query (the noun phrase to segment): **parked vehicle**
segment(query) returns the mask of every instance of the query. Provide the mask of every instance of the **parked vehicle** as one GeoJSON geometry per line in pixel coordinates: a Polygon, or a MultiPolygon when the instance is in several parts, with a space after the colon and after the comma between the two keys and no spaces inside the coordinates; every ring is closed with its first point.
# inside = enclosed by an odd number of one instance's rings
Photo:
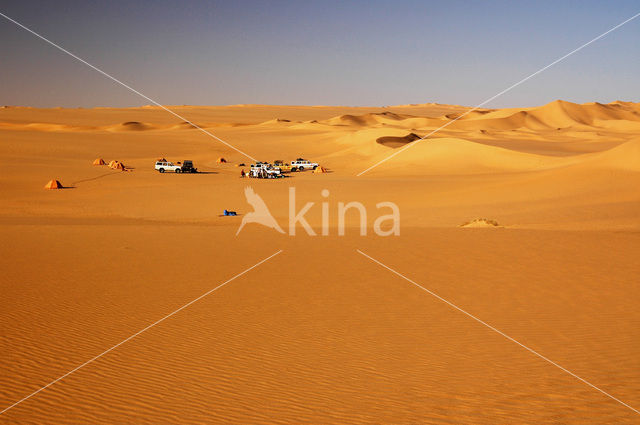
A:
{"type": "Polygon", "coordinates": [[[163,173],[167,171],[172,172],[179,173],[182,171],[181,168],[181,164],[174,164],[168,161],[164,162],[158,161],[155,164],[155,169],[161,173],[163,173]]]}
{"type": "Polygon", "coordinates": [[[185,160],[181,163],[179,162],[175,164],[169,161],[164,160],[160,161],[161,160],[155,162],[155,169],[161,173],[167,172],[184,173],[197,173],[197,169],[193,166],[193,162],[190,160],[185,160]]]}
{"type": "Polygon", "coordinates": [[[181,172],[184,173],[196,173],[199,171],[193,166],[193,162],[190,160],[184,160],[182,164],[181,172]]]}
{"type": "Polygon", "coordinates": [[[281,170],[272,166],[270,163],[259,162],[255,164],[251,164],[249,175],[250,178],[275,178],[282,177],[281,170]]]}
{"type": "Polygon", "coordinates": [[[291,162],[292,171],[314,170],[318,167],[318,163],[316,163],[306,160],[302,158],[295,159],[297,160],[291,162]]]}
{"type": "Polygon", "coordinates": [[[281,160],[277,160],[275,161],[274,162],[274,168],[278,168],[283,173],[287,173],[292,171],[293,167],[288,163],[286,163],[281,160]]]}

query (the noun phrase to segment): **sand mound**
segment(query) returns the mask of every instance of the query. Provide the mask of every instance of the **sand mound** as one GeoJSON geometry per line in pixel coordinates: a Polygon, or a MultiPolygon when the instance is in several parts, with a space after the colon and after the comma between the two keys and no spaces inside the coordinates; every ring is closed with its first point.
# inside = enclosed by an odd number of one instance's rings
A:
{"type": "Polygon", "coordinates": [[[152,125],[136,121],[131,121],[127,122],[124,122],[115,126],[108,127],[107,129],[113,131],[142,131],[154,129],[152,125]]]}
{"type": "Polygon", "coordinates": [[[333,125],[359,126],[369,126],[378,124],[378,121],[376,120],[369,114],[358,116],[357,115],[345,114],[325,121],[326,124],[333,125]]]}
{"type": "Polygon", "coordinates": [[[197,128],[193,126],[195,125],[203,129],[203,125],[197,124],[193,124],[188,122],[184,121],[180,123],[169,128],[179,130],[188,130],[195,129],[197,128]]]}
{"type": "Polygon", "coordinates": [[[288,119],[278,118],[274,118],[276,119],[267,120],[256,125],[261,126],[281,126],[286,125],[289,127],[297,126],[302,125],[303,127],[305,123],[288,119]]]}
{"type": "Polygon", "coordinates": [[[469,228],[494,228],[501,227],[497,221],[491,219],[482,218],[478,219],[475,219],[471,221],[463,223],[458,227],[469,228]]]}
{"type": "Polygon", "coordinates": [[[392,123],[403,120],[410,117],[410,116],[401,115],[390,112],[384,112],[382,113],[372,113],[360,115],[354,115],[348,114],[342,115],[323,121],[323,123],[331,125],[350,126],[356,126],[360,127],[365,126],[373,126],[381,124],[392,123]]]}
{"type": "Polygon", "coordinates": [[[414,133],[410,133],[401,137],[391,136],[387,136],[379,137],[376,141],[376,143],[380,144],[387,147],[394,148],[402,147],[408,143],[421,139],[421,137],[414,133]]]}

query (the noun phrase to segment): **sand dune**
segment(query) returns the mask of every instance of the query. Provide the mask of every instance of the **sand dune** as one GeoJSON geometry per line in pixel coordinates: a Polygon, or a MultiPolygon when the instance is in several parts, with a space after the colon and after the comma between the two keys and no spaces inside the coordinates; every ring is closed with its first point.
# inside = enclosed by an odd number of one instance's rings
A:
{"type": "Polygon", "coordinates": [[[329,125],[339,125],[363,127],[373,126],[379,124],[394,123],[412,117],[408,115],[402,115],[386,111],[388,112],[376,113],[370,113],[362,115],[357,115],[347,114],[338,116],[322,122],[329,125]]]}
{"type": "Polygon", "coordinates": [[[621,169],[631,171],[640,172],[640,138],[625,143],[606,151],[592,155],[592,157],[581,162],[580,165],[584,167],[609,168],[621,169]]]}
{"type": "Polygon", "coordinates": [[[98,128],[90,126],[77,126],[64,124],[48,123],[14,123],[0,122],[0,129],[8,130],[27,131],[57,132],[87,131],[97,130],[98,128]]]}
{"type": "Polygon", "coordinates": [[[586,125],[590,126],[594,125],[595,120],[610,120],[614,119],[619,120],[623,119],[627,120],[636,121],[640,120],[640,116],[638,114],[624,110],[617,105],[605,105],[597,103],[581,105],[559,100],[527,112],[550,127],[568,127],[576,125],[586,125]]]}
{"type": "Polygon", "coordinates": [[[580,126],[596,126],[598,121],[617,120],[640,121],[640,114],[627,107],[623,107],[619,104],[610,104],[590,103],[582,105],[564,101],[558,100],[540,107],[530,108],[512,113],[508,110],[502,110],[484,113],[482,115],[466,116],[453,125],[459,128],[472,129],[471,121],[478,125],[486,125],[505,130],[525,127],[534,130],[553,129],[580,126]],[[510,114],[505,117],[505,113],[510,114]]]}
{"type": "MultiPolygon", "coordinates": [[[[507,171],[541,170],[567,163],[564,159],[514,151],[457,138],[435,138],[422,140],[416,146],[411,148],[411,154],[397,158],[389,167],[402,174],[423,174],[427,175],[440,174],[470,174],[507,171]]],[[[388,154],[385,152],[378,155],[374,160],[381,160],[388,154]]]]}

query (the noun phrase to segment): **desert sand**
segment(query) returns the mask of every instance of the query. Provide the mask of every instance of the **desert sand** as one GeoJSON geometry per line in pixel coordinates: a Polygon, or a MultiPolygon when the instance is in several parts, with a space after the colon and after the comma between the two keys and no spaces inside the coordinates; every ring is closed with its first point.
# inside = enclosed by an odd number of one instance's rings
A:
{"type": "Polygon", "coordinates": [[[296,173],[279,180],[240,179],[240,164],[252,161],[157,107],[81,109],[10,107],[0,108],[0,265],[0,324],[0,411],[274,253],[283,252],[1,415],[0,424],[191,424],[214,423],[257,424],[481,424],[516,423],[609,424],[638,423],[640,415],[478,323],[356,252],[361,250],[632,407],[640,409],[640,190],[640,104],[625,102],[575,104],[560,100],[536,107],[473,111],[424,141],[415,141],[471,108],[433,104],[365,108],[359,107],[238,105],[222,107],[169,106],[174,111],[259,160],[307,158],[319,162],[329,173],[296,173]],[[329,236],[308,236],[299,226],[295,237],[250,223],[236,236],[242,216],[252,210],[243,197],[246,185],[258,192],[282,227],[287,230],[289,187],[296,187],[296,203],[316,202],[305,218],[319,234],[322,202],[329,203],[329,236]],[[401,235],[382,237],[371,231],[378,201],[396,202],[401,212],[401,235]],[[351,201],[363,202],[368,211],[368,234],[360,237],[356,213],[347,216],[346,236],[337,235],[336,204],[351,201]],[[152,168],[156,157],[174,161],[193,160],[200,174],[160,174],[152,168]],[[121,161],[128,172],[92,165],[96,158],[121,161]],[[411,143],[415,144],[362,176],[355,175],[411,143]],[[66,189],[44,190],[48,181],[59,180],[66,189]],[[221,217],[223,209],[238,211],[239,217],[221,217]]]}

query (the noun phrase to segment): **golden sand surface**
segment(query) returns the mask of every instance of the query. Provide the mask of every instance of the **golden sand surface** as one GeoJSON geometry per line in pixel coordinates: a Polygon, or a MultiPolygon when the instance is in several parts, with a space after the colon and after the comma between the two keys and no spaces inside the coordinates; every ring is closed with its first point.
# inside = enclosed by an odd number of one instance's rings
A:
{"type": "Polygon", "coordinates": [[[538,107],[473,111],[425,140],[414,141],[468,111],[467,107],[433,104],[362,108],[348,107],[239,105],[222,107],[172,106],[172,110],[260,161],[309,159],[320,163],[329,173],[294,173],[277,180],[241,179],[239,164],[252,161],[157,107],[78,109],[0,108],[0,297],[0,411],[274,253],[283,252],[1,415],[0,424],[219,424],[483,424],[516,423],[609,424],[638,423],[640,415],[519,346],[356,252],[366,253],[632,407],[640,409],[640,104],[625,102],[576,104],[557,101],[538,107]],[[295,187],[297,208],[314,201],[305,218],[319,235],[309,237],[300,226],[295,237],[249,223],[235,236],[243,216],[251,211],[243,190],[249,185],[261,196],[282,228],[288,230],[289,188],[295,187]],[[400,236],[378,237],[372,227],[383,201],[395,203],[401,211],[400,236]],[[367,209],[367,236],[360,236],[358,214],[348,213],[344,237],[337,232],[338,202],[360,201],[367,209]],[[199,174],[157,173],[153,162],[162,156],[171,161],[193,160],[199,174]],[[93,165],[96,158],[121,161],[129,172],[93,165]],[[328,204],[329,235],[321,235],[322,201],[328,204]],[[359,177],[359,173],[406,146],[411,147],[359,177]],[[43,190],[49,180],[59,180],[67,189],[43,190]],[[221,216],[224,209],[238,211],[238,217],[221,216]]]}

